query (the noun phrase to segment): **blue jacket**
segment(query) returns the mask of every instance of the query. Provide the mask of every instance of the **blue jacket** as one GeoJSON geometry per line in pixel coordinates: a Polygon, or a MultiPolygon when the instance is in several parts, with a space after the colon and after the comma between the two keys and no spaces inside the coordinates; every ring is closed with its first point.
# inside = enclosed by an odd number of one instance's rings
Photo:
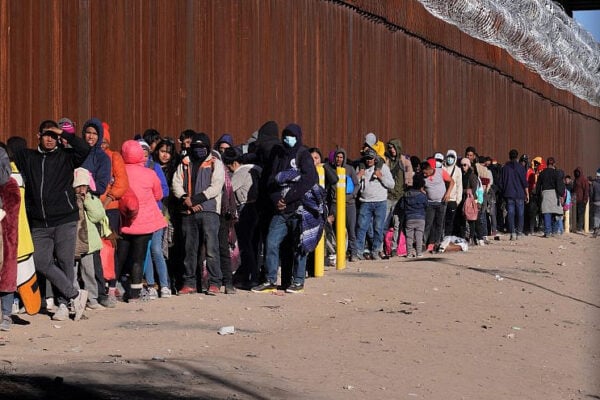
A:
{"type": "Polygon", "coordinates": [[[89,126],[93,126],[98,133],[98,140],[94,147],[92,147],[87,157],[81,166],[89,171],[94,179],[96,190],[92,191],[90,190],[92,194],[99,196],[104,194],[112,178],[111,169],[111,160],[101,147],[103,139],[103,126],[101,121],[96,118],[92,118],[83,125],[82,136],[85,140],[85,133],[84,133],[89,126]]]}
{"type": "Polygon", "coordinates": [[[529,187],[526,178],[526,169],[516,160],[511,160],[502,167],[500,175],[500,181],[498,185],[504,198],[523,200],[525,199],[525,189],[529,187]]]}
{"type": "Polygon", "coordinates": [[[404,212],[405,220],[425,220],[427,206],[428,202],[426,194],[419,190],[409,189],[400,200],[400,207],[404,212]]]}

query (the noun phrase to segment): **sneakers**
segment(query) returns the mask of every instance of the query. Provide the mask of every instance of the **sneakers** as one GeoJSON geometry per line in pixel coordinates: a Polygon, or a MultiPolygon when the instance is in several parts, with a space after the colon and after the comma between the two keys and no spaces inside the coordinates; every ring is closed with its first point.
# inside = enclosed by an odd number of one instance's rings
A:
{"type": "Polygon", "coordinates": [[[89,302],[87,305],[86,310],[93,310],[100,311],[105,309],[105,307],[98,302],[89,302]]]}
{"type": "Polygon", "coordinates": [[[80,288],[78,296],[72,299],[72,303],[75,314],[74,319],[76,321],[80,320],[84,313],[86,306],[88,295],[88,291],[80,288]]]}
{"type": "Polygon", "coordinates": [[[158,291],[153,287],[149,287],[147,290],[147,298],[150,300],[154,300],[158,299],[158,291]]]}
{"type": "Polygon", "coordinates": [[[46,298],[46,310],[51,313],[55,313],[57,309],[57,307],[54,301],[54,298],[52,297],[48,297],[50,298],[46,298]]]}
{"type": "Polygon", "coordinates": [[[172,294],[170,288],[166,287],[162,287],[160,291],[160,297],[163,298],[168,298],[172,296],[172,294]]]}
{"type": "Polygon", "coordinates": [[[225,289],[225,294],[236,294],[237,290],[236,289],[233,285],[229,286],[226,286],[225,289]]]}
{"type": "Polygon", "coordinates": [[[287,293],[293,293],[295,294],[304,292],[304,285],[302,284],[293,283],[284,291],[287,293]]]}
{"type": "Polygon", "coordinates": [[[109,293],[108,296],[104,297],[105,298],[100,299],[99,303],[104,307],[107,308],[115,308],[117,304],[117,298],[114,293],[109,293]]]}
{"type": "Polygon", "coordinates": [[[427,252],[433,253],[434,251],[434,244],[431,244],[427,245],[427,252]]]}
{"type": "Polygon", "coordinates": [[[416,258],[416,252],[412,251],[408,253],[407,258],[416,258]]]}
{"type": "Polygon", "coordinates": [[[188,294],[192,294],[197,292],[196,288],[193,288],[188,286],[184,286],[179,290],[178,294],[184,295],[188,294]]]}
{"type": "Polygon", "coordinates": [[[277,285],[274,283],[266,282],[264,283],[259,285],[252,288],[251,289],[252,292],[257,293],[265,293],[276,292],[277,290],[277,285]]]}
{"type": "Polygon", "coordinates": [[[59,321],[64,321],[68,319],[69,317],[69,311],[66,305],[64,304],[60,304],[58,308],[56,308],[56,310],[53,316],[52,315],[52,320],[59,321]]]}
{"type": "Polygon", "coordinates": [[[374,260],[380,260],[382,259],[379,253],[378,252],[375,252],[371,253],[371,259],[374,260]]]}
{"type": "Polygon", "coordinates": [[[10,328],[12,324],[12,320],[10,316],[4,316],[3,315],[2,320],[0,323],[0,331],[4,331],[6,332],[10,331],[10,328]]]}
{"type": "Polygon", "coordinates": [[[206,292],[207,295],[211,295],[212,296],[216,295],[220,293],[220,288],[215,285],[210,285],[207,291],[206,292]]]}

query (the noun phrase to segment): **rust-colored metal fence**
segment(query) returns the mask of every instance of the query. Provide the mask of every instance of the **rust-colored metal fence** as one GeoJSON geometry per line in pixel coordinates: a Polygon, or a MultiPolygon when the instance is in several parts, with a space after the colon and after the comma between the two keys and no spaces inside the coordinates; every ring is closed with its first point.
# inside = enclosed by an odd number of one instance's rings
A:
{"type": "Polygon", "coordinates": [[[511,58],[506,52],[470,37],[428,14],[416,0],[359,0],[337,1],[301,0],[0,0],[0,140],[15,134],[27,137],[33,145],[40,120],[66,116],[81,124],[92,115],[110,123],[114,146],[151,126],[166,135],[176,136],[186,127],[207,132],[213,139],[228,131],[241,143],[264,122],[274,118],[281,126],[294,121],[303,127],[306,143],[327,150],[339,144],[355,156],[365,134],[372,131],[384,140],[400,136],[408,153],[423,156],[453,148],[461,153],[467,145],[475,145],[481,154],[491,155],[503,161],[512,147],[531,155],[556,156],[560,166],[570,171],[578,164],[590,175],[600,164],[600,110],[564,91],[553,88],[511,58]]]}

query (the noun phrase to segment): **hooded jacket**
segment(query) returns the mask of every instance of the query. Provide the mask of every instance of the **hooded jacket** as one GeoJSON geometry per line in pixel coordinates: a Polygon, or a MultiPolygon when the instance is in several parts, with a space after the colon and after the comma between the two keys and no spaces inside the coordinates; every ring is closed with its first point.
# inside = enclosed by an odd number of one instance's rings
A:
{"type": "Polygon", "coordinates": [[[405,186],[412,186],[412,176],[413,174],[412,165],[409,160],[402,153],[402,144],[400,138],[396,138],[390,140],[387,144],[388,147],[393,146],[396,152],[396,156],[392,157],[390,153],[386,151],[386,162],[391,172],[395,182],[394,187],[388,191],[388,200],[395,201],[399,200],[403,195],[405,186]]]}
{"type": "Polygon", "coordinates": [[[166,221],[159,209],[156,202],[161,199],[163,194],[160,181],[155,172],[144,166],[145,158],[144,151],[140,143],[134,140],[128,140],[122,144],[122,153],[127,173],[129,178],[130,188],[136,195],[139,209],[136,217],[130,225],[122,227],[122,232],[126,234],[138,235],[154,233],[156,231],[167,226],[166,221]]]}
{"type": "MultiPolygon", "coordinates": [[[[335,169],[335,157],[339,154],[343,154],[343,159],[342,166],[346,172],[346,185],[348,185],[348,179],[352,180],[354,189],[353,189],[352,193],[346,193],[346,204],[354,204],[355,200],[360,188],[358,178],[355,170],[352,166],[347,163],[347,158],[345,149],[339,147],[334,153],[333,161],[332,165],[335,169]]],[[[337,195],[337,189],[334,184],[330,189],[329,195],[331,199],[331,204],[336,203],[337,195]]],[[[329,211],[333,211],[333,208],[329,211]]]]}
{"type": "Polygon", "coordinates": [[[83,162],[82,167],[90,171],[96,185],[95,190],[90,192],[95,195],[99,196],[105,193],[107,188],[111,181],[111,160],[101,147],[104,134],[104,130],[102,122],[96,118],[91,118],[83,125],[82,136],[85,140],[85,132],[88,127],[92,126],[98,132],[98,139],[95,145],[91,149],[85,161],[83,162]]]}
{"type": "MultiPolygon", "coordinates": [[[[125,163],[120,153],[107,147],[104,151],[107,154],[111,161],[111,179],[104,194],[100,198],[106,209],[119,209],[119,201],[125,193],[129,187],[129,181],[125,167],[125,163]],[[107,197],[111,201],[107,203],[107,197]]],[[[109,144],[111,139],[110,134],[109,125],[103,122],[103,140],[109,144]]]]}
{"type": "Polygon", "coordinates": [[[458,158],[457,154],[455,150],[451,149],[447,151],[446,157],[450,156],[454,156],[455,161],[453,165],[447,165],[445,161],[443,167],[454,180],[455,185],[450,194],[449,201],[454,201],[459,205],[462,201],[463,190],[462,181],[462,170],[458,158]]]}
{"type": "Polygon", "coordinates": [[[63,134],[62,138],[71,146],[69,148],[57,147],[50,151],[43,150],[39,145],[37,149],[23,149],[15,154],[15,163],[25,180],[25,194],[27,214],[31,228],[55,227],[70,222],[78,221],[79,213],[72,184],[73,180],[73,171],[83,163],[87,156],[90,148],[82,138],[71,134],[63,134]]]}
{"type": "Polygon", "coordinates": [[[221,143],[226,143],[231,147],[235,146],[234,145],[233,139],[231,135],[227,133],[225,134],[223,134],[215,143],[214,149],[219,151],[219,147],[221,143]]]}
{"type": "Polygon", "coordinates": [[[313,159],[308,151],[302,144],[302,132],[300,127],[296,124],[289,124],[282,132],[282,136],[291,135],[296,137],[297,141],[293,147],[289,148],[283,145],[272,148],[273,156],[273,161],[270,175],[267,182],[267,187],[272,203],[275,207],[282,198],[286,202],[286,207],[282,214],[292,214],[297,210],[305,193],[309,191],[314,185],[318,183],[318,177],[313,159]],[[277,183],[276,176],[279,172],[296,169],[300,172],[300,178],[288,187],[284,189],[281,185],[277,183]]]}
{"type": "Polygon", "coordinates": [[[586,203],[589,201],[590,191],[590,185],[588,180],[583,173],[582,169],[578,166],[575,170],[575,175],[577,175],[577,171],[580,175],[575,177],[574,182],[573,193],[575,194],[577,203],[582,203],[580,202],[586,203]]]}

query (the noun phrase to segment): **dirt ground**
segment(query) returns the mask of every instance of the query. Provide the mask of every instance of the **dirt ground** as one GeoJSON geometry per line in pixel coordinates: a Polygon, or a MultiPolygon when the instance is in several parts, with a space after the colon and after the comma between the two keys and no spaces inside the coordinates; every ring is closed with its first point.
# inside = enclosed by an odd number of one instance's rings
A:
{"type": "Polygon", "coordinates": [[[86,320],[55,322],[46,315],[20,316],[29,325],[13,325],[12,331],[0,333],[0,398],[41,399],[374,399],[600,399],[600,239],[568,233],[560,238],[527,237],[512,243],[505,236],[485,247],[472,248],[467,252],[432,255],[414,261],[396,257],[389,260],[350,263],[345,270],[327,269],[324,277],[307,279],[305,294],[259,294],[241,291],[234,295],[186,295],[139,304],[119,304],[115,310],[86,311],[86,320]],[[219,328],[234,325],[233,335],[217,335],[219,328]]]}

